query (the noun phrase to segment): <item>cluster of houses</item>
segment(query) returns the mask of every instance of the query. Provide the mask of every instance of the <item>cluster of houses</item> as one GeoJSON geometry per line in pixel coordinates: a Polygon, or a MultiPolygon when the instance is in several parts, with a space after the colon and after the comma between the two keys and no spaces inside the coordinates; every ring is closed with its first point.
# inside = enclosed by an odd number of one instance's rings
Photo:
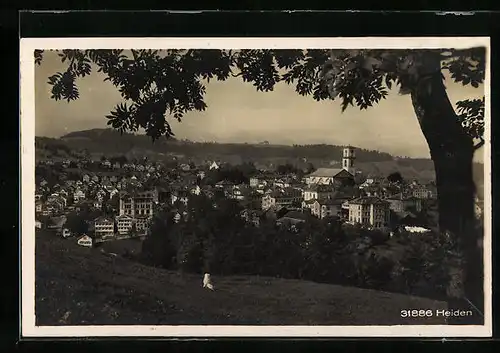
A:
{"type": "MultiPolygon", "coordinates": [[[[427,202],[436,198],[436,188],[432,184],[424,185],[417,182],[399,184],[390,182],[385,178],[360,178],[360,173],[354,169],[355,149],[346,146],[343,150],[341,168],[320,168],[302,178],[294,174],[281,175],[271,172],[260,172],[250,177],[247,184],[238,184],[228,180],[221,180],[211,184],[202,182],[206,175],[221,168],[221,164],[214,161],[198,167],[188,163],[180,164],[173,170],[156,165],[140,164],[113,164],[105,160],[101,162],[101,171],[82,174],[78,180],[61,177],[59,183],[51,186],[44,180],[39,181],[35,198],[36,216],[47,216],[53,219],[49,228],[56,229],[64,238],[73,235],[64,226],[66,214],[87,207],[99,210],[109,206],[109,200],[115,200],[110,212],[103,212],[101,216],[89,221],[89,234],[84,234],[78,240],[81,245],[133,236],[143,236],[147,234],[157,204],[178,205],[174,220],[178,222],[189,214],[188,204],[190,195],[205,195],[212,198],[216,192],[222,193],[225,197],[236,200],[245,207],[241,215],[245,220],[258,226],[263,215],[275,214],[277,223],[304,223],[311,216],[319,218],[337,217],[346,223],[357,224],[373,229],[388,228],[395,214],[399,220],[412,219],[412,215],[423,210],[427,202]]],[[[44,227],[37,218],[37,228],[44,227]]],[[[78,166],[84,171],[85,166],[78,166]]]]}

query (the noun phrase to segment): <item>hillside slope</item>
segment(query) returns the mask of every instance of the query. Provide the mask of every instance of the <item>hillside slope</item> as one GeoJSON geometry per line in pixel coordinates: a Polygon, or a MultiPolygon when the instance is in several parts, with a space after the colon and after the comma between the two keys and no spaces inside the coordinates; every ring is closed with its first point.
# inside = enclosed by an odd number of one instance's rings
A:
{"type": "Polygon", "coordinates": [[[103,254],[99,250],[79,247],[74,240],[62,240],[51,234],[39,233],[36,239],[36,325],[196,325],[369,325],[420,324],[443,323],[437,318],[408,320],[400,318],[400,309],[407,308],[441,309],[447,307],[445,303],[421,298],[375,291],[302,281],[249,276],[214,277],[216,291],[211,292],[201,289],[201,276],[184,274],[147,267],[124,259],[103,254]]]}

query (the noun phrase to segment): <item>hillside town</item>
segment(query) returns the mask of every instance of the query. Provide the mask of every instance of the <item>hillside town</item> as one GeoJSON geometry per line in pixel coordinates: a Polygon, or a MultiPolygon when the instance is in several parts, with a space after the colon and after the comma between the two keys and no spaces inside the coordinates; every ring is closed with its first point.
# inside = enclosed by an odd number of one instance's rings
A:
{"type": "MultiPolygon", "coordinates": [[[[237,200],[244,208],[241,217],[257,226],[261,219],[272,217],[277,224],[285,224],[293,228],[296,224],[306,222],[311,216],[322,220],[333,216],[346,224],[355,224],[370,229],[393,232],[404,226],[407,231],[424,232],[433,226],[430,215],[437,213],[436,188],[433,183],[421,183],[415,180],[409,181],[396,178],[365,176],[355,168],[355,148],[346,146],[343,150],[341,168],[321,168],[301,176],[294,172],[282,173],[255,170],[246,182],[240,183],[227,179],[218,180],[209,176],[222,170],[228,166],[216,161],[208,161],[202,165],[180,162],[166,166],[156,162],[145,161],[134,163],[103,158],[97,162],[84,158],[54,162],[50,160],[40,161],[36,167],[51,171],[50,177],[38,174],[35,198],[36,228],[52,230],[64,238],[74,237],[81,246],[92,246],[101,242],[146,236],[156,209],[165,205],[176,208],[175,222],[179,222],[189,215],[189,195],[204,195],[212,198],[216,193],[230,199],[237,200]],[[69,220],[76,215],[80,215],[80,225],[69,220]]],[[[476,212],[479,218],[482,213],[481,200],[476,201],[476,212]]]]}

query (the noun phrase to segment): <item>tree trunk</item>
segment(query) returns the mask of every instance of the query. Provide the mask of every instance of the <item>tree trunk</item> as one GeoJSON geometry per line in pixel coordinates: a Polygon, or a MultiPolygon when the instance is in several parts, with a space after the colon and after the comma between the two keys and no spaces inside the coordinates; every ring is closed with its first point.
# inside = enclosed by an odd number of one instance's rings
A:
{"type": "MultiPolygon", "coordinates": [[[[451,299],[450,306],[460,305],[460,308],[452,307],[451,309],[473,310],[475,318],[482,319],[483,305],[483,267],[481,246],[483,234],[477,230],[474,209],[475,185],[473,180],[472,165],[474,150],[473,141],[466,133],[459,122],[455,112],[446,92],[440,70],[438,69],[432,74],[421,78],[416,86],[411,92],[412,103],[422,131],[429,146],[431,157],[435,166],[438,201],[439,223],[440,231],[450,235],[457,243],[459,253],[463,261],[457,266],[459,270],[451,270],[450,274],[452,278],[448,286],[448,295],[451,299]],[[468,304],[469,300],[480,312],[468,304]]],[[[465,323],[462,317],[461,323],[465,323]]]]}

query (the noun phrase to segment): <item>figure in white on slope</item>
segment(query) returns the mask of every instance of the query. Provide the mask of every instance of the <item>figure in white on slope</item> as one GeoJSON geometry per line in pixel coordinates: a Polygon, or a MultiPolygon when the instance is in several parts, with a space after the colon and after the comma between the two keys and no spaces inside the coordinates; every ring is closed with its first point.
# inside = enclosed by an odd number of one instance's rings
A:
{"type": "Polygon", "coordinates": [[[210,290],[214,290],[214,287],[211,281],[211,277],[209,273],[205,273],[204,275],[203,282],[203,288],[206,288],[210,290]]]}

